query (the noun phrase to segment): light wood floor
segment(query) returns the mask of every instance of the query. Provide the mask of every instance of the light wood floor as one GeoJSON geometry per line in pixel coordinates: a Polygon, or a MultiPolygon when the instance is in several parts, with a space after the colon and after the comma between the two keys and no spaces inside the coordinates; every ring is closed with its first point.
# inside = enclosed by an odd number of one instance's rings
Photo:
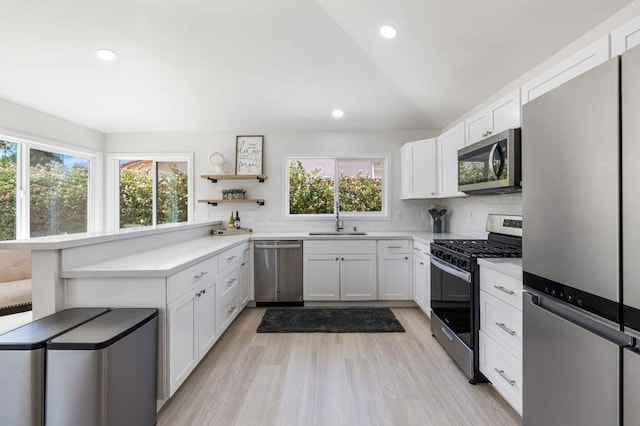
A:
{"type": "Polygon", "coordinates": [[[394,313],[406,329],[406,333],[338,334],[255,334],[265,308],[246,308],[220,339],[184,384],[158,414],[158,425],[310,425],[337,426],[348,425],[520,425],[522,420],[489,385],[470,385],[466,378],[431,335],[429,320],[418,308],[393,308],[394,313]]]}

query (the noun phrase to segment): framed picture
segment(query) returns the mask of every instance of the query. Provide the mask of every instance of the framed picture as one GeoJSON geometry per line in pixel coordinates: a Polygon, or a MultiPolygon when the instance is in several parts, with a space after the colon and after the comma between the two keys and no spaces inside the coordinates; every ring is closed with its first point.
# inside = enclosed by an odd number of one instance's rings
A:
{"type": "Polygon", "coordinates": [[[247,136],[236,136],[236,175],[259,175],[263,174],[263,142],[264,136],[260,135],[251,135],[247,136]]]}

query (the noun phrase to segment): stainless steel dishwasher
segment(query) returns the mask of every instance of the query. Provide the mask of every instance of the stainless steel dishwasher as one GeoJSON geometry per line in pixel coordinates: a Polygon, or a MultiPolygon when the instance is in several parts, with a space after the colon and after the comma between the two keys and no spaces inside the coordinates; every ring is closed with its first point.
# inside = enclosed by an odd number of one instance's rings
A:
{"type": "Polygon", "coordinates": [[[255,295],[256,306],[303,306],[303,257],[302,240],[264,240],[254,242],[254,261],[255,295]]]}

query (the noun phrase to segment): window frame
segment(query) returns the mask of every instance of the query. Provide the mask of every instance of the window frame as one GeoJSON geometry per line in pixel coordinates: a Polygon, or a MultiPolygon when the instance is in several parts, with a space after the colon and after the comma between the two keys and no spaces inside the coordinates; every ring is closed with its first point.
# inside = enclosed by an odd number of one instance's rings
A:
{"type": "Polygon", "coordinates": [[[29,239],[30,235],[30,150],[35,149],[65,155],[73,156],[87,160],[89,165],[87,204],[87,233],[99,231],[102,227],[103,209],[102,201],[103,197],[100,179],[102,175],[103,153],[89,149],[81,148],[32,136],[26,136],[2,130],[0,134],[0,139],[17,144],[16,161],[16,240],[29,239]]]}
{"type": "Polygon", "coordinates": [[[353,212],[339,211],[340,218],[355,220],[361,219],[372,220],[391,220],[389,204],[389,190],[391,177],[389,171],[389,167],[391,159],[391,155],[387,153],[381,154],[351,154],[286,154],[283,156],[284,170],[284,217],[291,220],[335,220],[336,214],[293,214],[290,213],[289,176],[289,165],[291,161],[300,160],[332,160],[336,162],[334,178],[334,203],[336,200],[339,181],[339,167],[337,167],[337,163],[341,161],[378,161],[382,162],[382,207],[381,212],[353,212]]]}
{"type": "MultiPolygon", "coordinates": [[[[120,224],[119,198],[120,196],[119,173],[119,162],[122,160],[149,160],[153,161],[154,165],[158,162],[187,162],[188,189],[187,200],[187,209],[188,221],[179,223],[192,223],[194,220],[194,152],[161,153],[133,152],[131,153],[111,153],[106,156],[107,169],[106,194],[107,192],[106,225],[107,229],[114,232],[121,231],[120,224]]],[[[156,208],[157,204],[157,178],[154,166],[152,194],[153,192],[153,205],[152,214],[153,222],[151,226],[163,226],[171,224],[158,225],[156,208]]],[[[136,229],[139,227],[135,227],[131,229],[136,229]]]]}

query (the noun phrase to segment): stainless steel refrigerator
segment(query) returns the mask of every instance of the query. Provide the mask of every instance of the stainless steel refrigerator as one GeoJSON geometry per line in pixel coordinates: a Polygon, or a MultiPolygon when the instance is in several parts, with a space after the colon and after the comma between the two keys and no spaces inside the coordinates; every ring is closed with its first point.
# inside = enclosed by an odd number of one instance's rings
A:
{"type": "Polygon", "coordinates": [[[597,67],[524,105],[522,130],[523,210],[524,329],[523,335],[523,425],[640,425],[640,354],[636,339],[640,337],[640,145],[640,48],[636,48],[597,67]]]}

